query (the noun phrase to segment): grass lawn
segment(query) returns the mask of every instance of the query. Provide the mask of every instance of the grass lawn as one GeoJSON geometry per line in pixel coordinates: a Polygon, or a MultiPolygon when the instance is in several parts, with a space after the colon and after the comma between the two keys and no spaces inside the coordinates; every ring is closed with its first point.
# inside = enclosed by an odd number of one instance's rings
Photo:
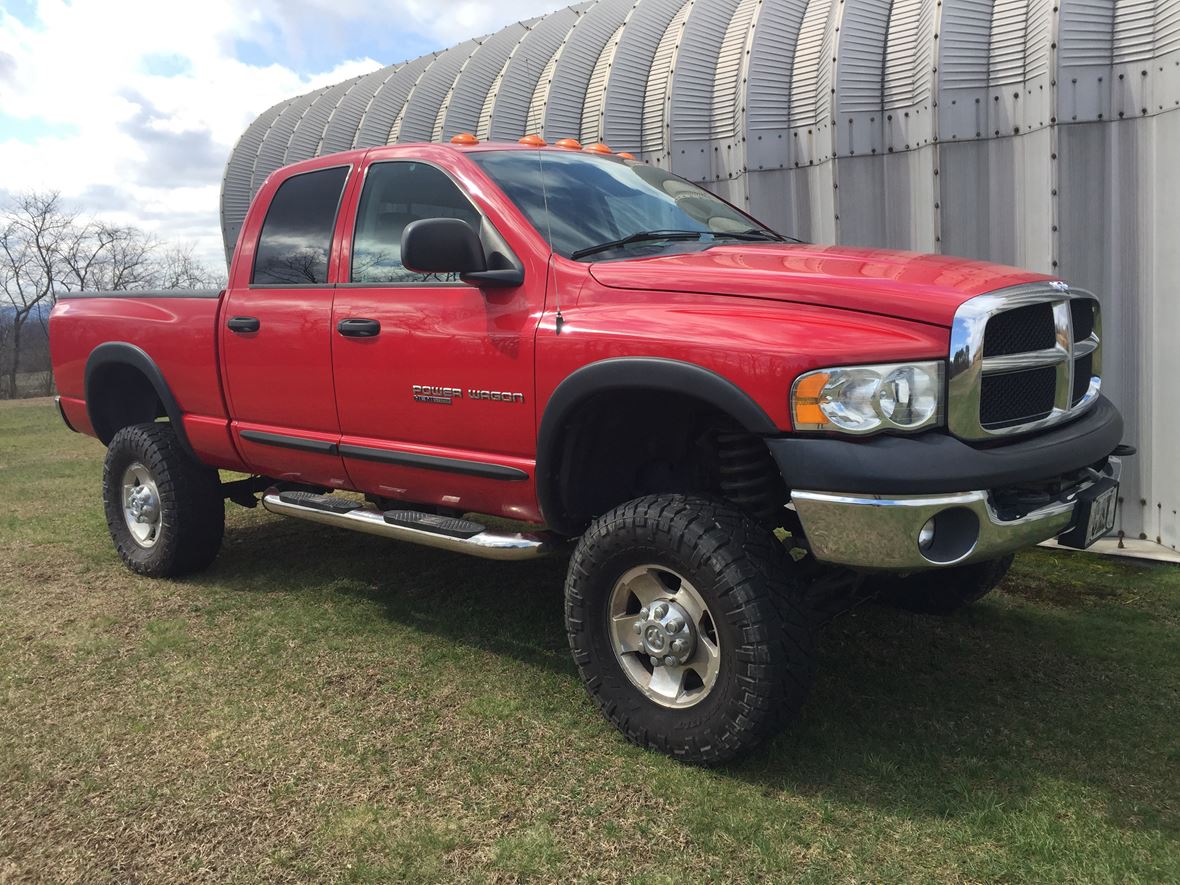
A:
{"type": "Polygon", "coordinates": [[[100,504],[101,445],[64,429],[48,399],[0,403],[0,864],[0,882],[28,880],[471,880],[750,881],[1179,881],[1180,877],[1180,568],[1040,550],[1023,554],[1003,588],[965,614],[941,620],[866,606],[838,620],[822,634],[818,685],[801,724],[740,765],[711,770],[687,767],[627,745],[590,705],[569,659],[562,622],[563,561],[497,565],[231,508],[224,551],[210,572],[184,581],[142,580],[121,567],[108,539],[100,504]]]}

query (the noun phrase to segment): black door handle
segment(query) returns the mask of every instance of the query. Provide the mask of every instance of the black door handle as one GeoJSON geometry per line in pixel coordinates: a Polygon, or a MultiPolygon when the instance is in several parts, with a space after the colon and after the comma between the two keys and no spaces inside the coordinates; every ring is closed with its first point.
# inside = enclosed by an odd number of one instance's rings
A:
{"type": "Polygon", "coordinates": [[[260,320],[254,317],[236,316],[231,318],[227,322],[227,326],[230,331],[241,334],[257,332],[260,328],[260,320]]]}
{"type": "Polygon", "coordinates": [[[337,328],[339,333],[343,336],[364,338],[377,336],[380,332],[381,327],[379,321],[363,318],[350,318],[339,321],[337,328]]]}

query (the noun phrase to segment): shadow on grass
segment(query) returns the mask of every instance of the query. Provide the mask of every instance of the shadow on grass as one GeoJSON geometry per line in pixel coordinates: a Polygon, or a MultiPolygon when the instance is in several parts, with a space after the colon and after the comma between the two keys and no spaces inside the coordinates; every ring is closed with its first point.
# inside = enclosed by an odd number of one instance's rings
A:
{"type": "MultiPolygon", "coordinates": [[[[1146,649],[1167,638],[1152,632],[1150,615],[1112,639],[1104,622],[1101,593],[1086,601],[1091,611],[1029,604],[1018,582],[1031,580],[1027,569],[994,598],[958,616],[939,620],[867,606],[831,624],[819,638],[818,684],[801,722],[750,758],[707,775],[757,785],[769,794],[785,791],[867,804],[912,817],[989,816],[1059,793],[1083,800],[1120,827],[1177,832],[1175,696],[1161,689],[1146,649]]],[[[367,600],[391,621],[443,639],[575,678],[563,628],[562,591],[566,561],[563,557],[532,563],[495,563],[282,520],[259,520],[233,528],[212,576],[248,592],[330,592],[367,600]]],[[[1044,590],[1030,587],[1034,603],[1044,590]]]]}

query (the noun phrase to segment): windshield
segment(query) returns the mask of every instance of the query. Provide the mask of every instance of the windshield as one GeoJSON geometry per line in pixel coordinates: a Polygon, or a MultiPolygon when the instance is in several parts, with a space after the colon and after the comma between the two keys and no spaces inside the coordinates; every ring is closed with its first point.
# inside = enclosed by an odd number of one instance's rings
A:
{"type": "Polygon", "coordinates": [[[636,249],[663,249],[690,241],[693,247],[713,245],[718,239],[780,239],[761,224],[700,187],[653,166],[602,155],[515,150],[471,152],[468,156],[503,190],[559,255],[576,258],[598,255],[617,258],[638,254],[636,249]],[[540,185],[543,164],[545,189],[540,185]]]}

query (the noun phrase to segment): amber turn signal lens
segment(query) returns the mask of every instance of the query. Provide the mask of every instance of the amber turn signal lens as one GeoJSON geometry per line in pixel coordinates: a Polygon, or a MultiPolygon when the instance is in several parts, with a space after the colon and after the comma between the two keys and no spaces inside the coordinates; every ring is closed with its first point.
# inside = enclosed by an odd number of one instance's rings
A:
{"type": "Polygon", "coordinates": [[[564,138],[555,142],[555,146],[562,148],[576,150],[582,150],[582,145],[578,140],[571,138],[564,138]]]}
{"type": "Polygon", "coordinates": [[[610,147],[602,143],[594,143],[584,148],[585,151],[605,154],[609,154],[613,153],[610,147]]]}
{"type": "Polygon", "coordinates": [[[616,155],[626,160],[635,160],[636,158],[634,154],[627,152],[620,152],[616,155]]]}
{"type": "Polygon", "coordinates": [[[452,144],[461,145],[474,145],[479,143],[479,141],[472,133],[464,132],[455,135],[450,140],[452,144]]]}
{"type": "Polygon", "coordinates": [[[794,409],[793,420],[796,427],[803,425],[824,425],[829,423],[827,418],[819,406],[819,397],[830,376],[822,371],[807,375],[799,381],[795,388],[794,397],[794,409]]]}
{"type": "Polygon", "coordinates": [[[537,134],[530,134],[519,139],[519,143],[523,145],[537,147],[546,146],[547,143],[544,138],[537,134]]]}

